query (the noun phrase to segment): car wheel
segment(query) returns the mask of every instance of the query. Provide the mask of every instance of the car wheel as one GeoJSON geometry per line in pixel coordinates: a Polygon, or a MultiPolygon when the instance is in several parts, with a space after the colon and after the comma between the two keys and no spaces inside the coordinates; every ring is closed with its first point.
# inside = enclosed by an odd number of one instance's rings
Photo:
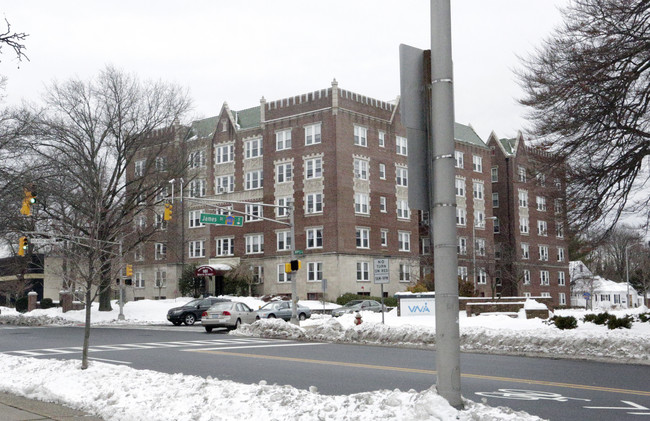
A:
{"type": "Polygon", "coordinates": [[[182,324],[182,322],[180,321],[175,321],[173,322],[172,322],[174,326],[178,326],[182,324]]]}
{"type": "Polygon", "coordinates": [[[204,326],[205,330],[207,333],[211,333],[213,329],[213,327],[209,326],[204,326]]]}
{"type": "Polygon", "coordinates": [[[237,328],[238,330],[241,325],[241,320],[239,319],[237,319],[234,327],[235,331],[237,328]]]}
{"type": "Polygon", "coordinates": [[[255,320],[260,320],[260,316],[256,316],[255,320]]]}
{"type": "Polygon", "coordinates": [[[276,317],[275,315],[271,313],[271,314],[268,315],[268,318],[271,319],[275,319],[276,317]]]}
{"type": "Polygon", "coordinates": [[[184,316],[184,323],[189,326],[194,324],[196,320],[195,314],[189,313],[184,316]]]}
{"type": "Polygon", "coordinates": [[[307,320],[305,319],[307,318],[305,313],[300,313],[299,318],[300,322],[301,321],[307,320]]]}

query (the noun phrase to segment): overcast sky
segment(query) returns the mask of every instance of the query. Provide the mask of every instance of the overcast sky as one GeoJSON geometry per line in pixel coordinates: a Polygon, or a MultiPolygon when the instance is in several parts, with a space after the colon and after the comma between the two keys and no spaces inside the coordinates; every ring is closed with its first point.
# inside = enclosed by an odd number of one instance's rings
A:
{"type": "MultiPolygon", "coordinates": [[[[330,87],[333,79],[337,79],[340,88],[385,101],[394,100],[399,94],[399,68],[398,45],[402,43],[425,49],[430,49],[430,2],[425,0],[337,0],[323,1],[299,0],[175,0],[128,1],[58,0],[4,1],[0,10],[15,31],[28,33],[26,53],[31,61],[17,65],[12,52],[5,47],[1,56],[0,73],[9,77],[6,102],[13,105],[23,99],[36,101],[51,80],[65,80],[77,76],[88,80],[108,63],[145,79],[163,79],[188,87],[195,104],[193,117],[209,117],[217,114],[225,101],[235,110],[257,106],[261,97],[273,100],[330,87]]],[[[493,130],[501,137],[514,136],[518,130],[525,130],[524,109],[515,103],[522,93],[511,70],[519,66],[517,57],[531,54],[561,21],[558,7],[566,5],[569,0],[452,0],[452,31],[456,122],[472,125],[484,141],[493,130]]]]}

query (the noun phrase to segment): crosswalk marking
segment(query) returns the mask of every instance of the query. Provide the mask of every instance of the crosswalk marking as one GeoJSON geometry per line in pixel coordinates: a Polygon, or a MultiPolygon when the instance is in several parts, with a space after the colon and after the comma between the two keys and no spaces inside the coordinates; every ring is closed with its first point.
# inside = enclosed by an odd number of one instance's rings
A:
{"type": "MultiPolygon", "coordinates": [[[[231,345],[250,344],[267,344],[273,342],[273,340],[257,338],[235,338],[231,339],[221,339],[207,340],[185,341],[161,342],[103,345],[95,345],[89,347],[89,352],[94,353],[98,352],[140,350],[167,348],[210,347],[221,346],[227,348],[231,345]]],[[[20,356],[50,356],[79,353],[82,351],[82,347],[62,347],[60,348],[51,348],[0,352],[2,354],[20,356]]]]}

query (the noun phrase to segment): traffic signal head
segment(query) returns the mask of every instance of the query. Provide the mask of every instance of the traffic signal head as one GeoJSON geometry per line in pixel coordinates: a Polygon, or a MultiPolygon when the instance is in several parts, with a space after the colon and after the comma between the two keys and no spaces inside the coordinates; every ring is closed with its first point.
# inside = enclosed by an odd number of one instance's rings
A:
{"type": "Polygon", "coordinates": [[[293,271],[296,271],[300,269],[301,267],[301,261],[299,260],[292,260],[290,263],[292,272],[293,271]]]}
{"type": "Polygon", "coordinates": [[[131,264],[127,264],[126,267],[125,273],[127,277],[129,277],[133,275],[133,268],[131,264]]]}
{"type": "Polygon", "coordinates": [[[24,236],[19,238],[19,242],[18,255],[20,256],[24,256],[29,247],[29,242],[27,237],[24,236]]]}
{"type": "Polygon", "coordinates": [[[26,190],[25,188],[24,193],[24,197],[22,202],[22,206],[20,212],[23,215],[30,216],[31,214],[31,205],[35,203],[36,201],[36,192],[31,190],[26,190]]]}
{"type": "Polygon", "coordinates": [[[164,218],[162,218],[166,221],[168,221],[172,219],[172,204],[166,203],[165,205],[164,214],[164,218]]]}

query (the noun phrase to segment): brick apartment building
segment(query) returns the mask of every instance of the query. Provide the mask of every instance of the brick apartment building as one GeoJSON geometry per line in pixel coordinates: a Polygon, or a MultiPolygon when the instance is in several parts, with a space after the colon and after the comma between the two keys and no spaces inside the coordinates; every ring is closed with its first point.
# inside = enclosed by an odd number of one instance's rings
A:
{"type": "MultiPolygon", "coordinates": [[[[303,299],[316,299],[323,294],[323,279],[327,280],[326,297],[331,300],[346,292],[380,296],[380,286],[373,283],[373,259],[388,258],[390,267],[390,283],[383,286],[386,296],[403,290],[421,276],[420,264],[430,252],[425,216],[409,210],[407,154],[406,130],[400,122],[399,103],[384,102],[344,90],[334,81],[330,88],[275,101],[261,100],[259,106],[235,112],[224,103],[218,116],[194,122],[180,135],[181,129],[176,128],[175,135],[180,137],[178,154],[188,160],[190,168],[183,180],[185,200],[174,202],[173,219],[167,223],[162,218],[162,204],[145,224],[155,224],[159,231],[125,260],[134,264],[133,298],[173,297],[178,295],[176,283],[184,264],[211,265],[218,274],[207,283],[208,292],[218,294],[223,291],[223,274],[230,268],[245,265],[255,274],[256,294],[290,294],[291,286],[284,271],[284,264],[290,260],[290,239],[287,210],[267,205],[294,205],[295,249],[301,251],[302,268],[297,273],[298,296],[303,299]],[[239,227],[200,223],[201,213],[244,215],[244,225],[239,227]]],[[[494,293],[495,279],[499,278],[494,231],[502,230],[507,217],[492,218],[494,194],[498,190],[493,182],[493,148],[487,146],[470,127],[455,124],[457,171],[456,175],[459,275],[473,281],[480,294],[487,296],[494,293]]],[[[137,172],[149,157],[143,157],[129,171],[137,172]]],[[[179,197],[181,180],[173,180],[175,198],[179,197]]],[[[524,290],[536,294],[537,289],[524,290]]]]}

